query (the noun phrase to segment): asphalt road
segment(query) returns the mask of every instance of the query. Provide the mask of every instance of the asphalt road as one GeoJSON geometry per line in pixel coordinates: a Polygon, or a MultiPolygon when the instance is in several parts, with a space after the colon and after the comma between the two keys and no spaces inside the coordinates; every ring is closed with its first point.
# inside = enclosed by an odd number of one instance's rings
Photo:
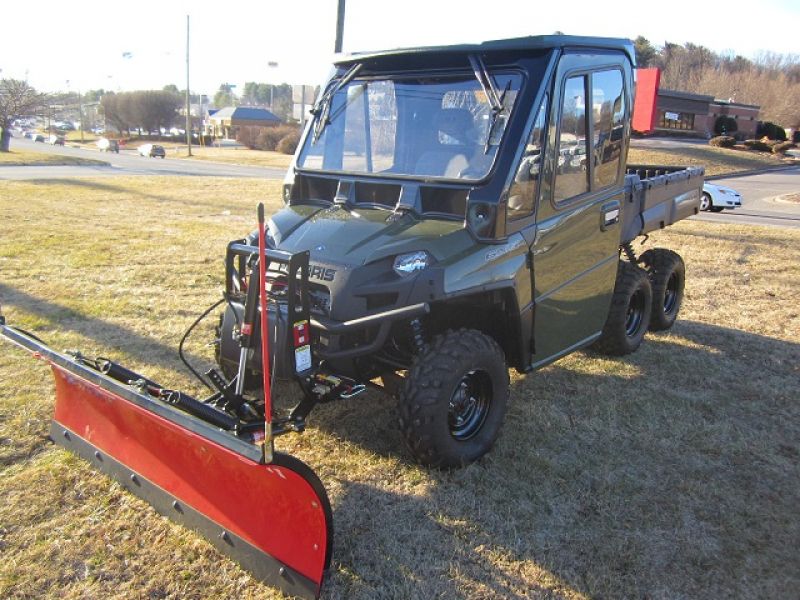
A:
{"type": "Polygon", "coordinates": [[[800,204],[783,202],[776,198],[787,194],[800,193],[800,166],[795,168],[752,175],[714,179],[714,183],[732,188],[742,194],[742,207],[734,210],[725,210],[719,213],[704,212],[691,218],[702,221],[800,228],[800,204]]]}
{"type": "MultiPolygon", "coordinates": [[[[223,164],[200,160],[162,159],[142,157],[133,150],[123,150],[119,154],[67,147],[52,146],[14,137],[11,147],[108,161],[112,166],[54,166],[32,167],[0,167],[0,179],[32,179],[116,175],[164,175],[234,177],[256,177],[270,179],[282,179],[285,173],[284,169],[223,164]]],[[[800,204],[783,203],[775,200],[777,196],[800,192],[800,167],[754,175],[717,179],[713,182],[736,189],[743,195],[743,206],[735,211],[726,210],[721,213],[702,213],[692,218],[703,221],[776,226],[781,227],[800,227],[800,204]]],[[[662,145],[677,146],[688,143],[682,140],[647,139],[633,141],[634,145],[662,145]]]]}
{"type": "Polygon", "coordinates": [[[111,167],[86,166],[0,167],[0,179],[32,179],[62,177],[117,175],[171,175],[227,177],[255,177],[271,179],[283,179],[286,170],[273,168],[224,164],[201,160],[186,160],[167,157],[166,159],[142,157],[137,154],[135,149],[123,150],[119,153],[102,153],[93,149],[83,149],[38,143],[22,138],[14,137],[11,141],[11,148],[101,160],[110,163],[111,167]]]}

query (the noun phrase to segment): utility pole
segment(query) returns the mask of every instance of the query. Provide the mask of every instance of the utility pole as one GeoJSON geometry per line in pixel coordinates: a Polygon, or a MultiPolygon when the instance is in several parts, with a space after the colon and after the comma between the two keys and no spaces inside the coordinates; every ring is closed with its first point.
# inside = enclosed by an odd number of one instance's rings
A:
{"type": "Polygon", "coordinates": [[[336,25],[335,52],[338,53],[342,52],[343,39],[345,16],[345,0],[338,0],[337,21],[336,25]]]}
{"type": "Polygon", "coordinates": [[[81,142],[84,143],[84,119],[83,110],[82,97],[80,89],[78,91],[79,114],[80,120],[80,132],[81,142]]]}
{"type": "Polygon", "coordinates": [[[190,18],[187,13],[186,25],[187,23],[186,36],[186,94],[185,99],[186,121],[186,138],[187,142],[188,156],[192,156],[191,123],[191,115],[190,110],[191,106],[190,101],[189,63],[189,46],[190,18]]]}

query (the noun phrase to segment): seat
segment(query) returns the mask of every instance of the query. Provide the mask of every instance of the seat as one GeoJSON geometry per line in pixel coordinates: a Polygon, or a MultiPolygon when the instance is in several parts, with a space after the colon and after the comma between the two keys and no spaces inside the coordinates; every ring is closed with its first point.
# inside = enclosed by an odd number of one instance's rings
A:
{"type": "Polygon", "coordinates": [[[435,147],[422,153],[415,166],[413,174],[453,178],[457,178],[469,166],[469,157],[472,153],[474,144],[470,138],[473,131],[473,117],[469,110],[460,108],[445,108],[437,112],[433,119],[432,126],[435,131],[436,143],[435,147]]]}

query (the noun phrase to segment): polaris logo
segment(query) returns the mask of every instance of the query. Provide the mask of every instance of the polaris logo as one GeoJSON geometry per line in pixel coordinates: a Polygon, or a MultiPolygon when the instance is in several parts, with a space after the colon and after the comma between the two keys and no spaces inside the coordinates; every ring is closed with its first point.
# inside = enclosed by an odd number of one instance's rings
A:
{"type": "Polygon", "coordinates": [[[310,265],[309,274],[309,279],[315,279],[321,281],[329,282],[333,281],[335,276],[336,270],[332,268],[325,268],[321,266],[317,265],[310,265]]]}

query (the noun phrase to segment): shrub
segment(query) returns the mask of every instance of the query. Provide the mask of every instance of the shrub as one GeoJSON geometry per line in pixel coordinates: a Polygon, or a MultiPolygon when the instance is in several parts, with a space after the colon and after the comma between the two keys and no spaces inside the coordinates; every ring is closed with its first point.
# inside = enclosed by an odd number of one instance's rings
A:
{"type": "Polygon", "coordinates": [[[751,139],[744,142],[745,147],[751,150],[756,151],[762,151],[767,152],[771,151],[771,146],[764,141],[760,140],[751,139]]]}
{"type": "Polygon", "coordinates": [[[267,150],[274,151],[280,140],[294,130],[293,126],[283,125],[267,127],[262,128],[258,138],[258,148],[262,150],[267,150]]]}
{"type": "Polygon", "coordinates": [[[777,154],[783,154],[788,150],[795,147],[794,143],[788,141],[784,141],[776,144],[772,146],[772,153],[777,154]]]}
{"type": "Polygon", "coordinates": [[[793,132],[792,138],[792,142],[796,144],[800,144],[800,130],[797,130],[793,132]]]}
{"type": "Polygon", "coordinates": [[[239,128],[236,134],[236,141],[250,149],[256,148],[258,136],[261,128],[253,126],[244,126],[239,128]]]}
{"type": "Polygon", "coordinates": [[[294,131],[288,134],[281,139],[276,146],[276,151],[285,154],[294,154],[300,140],[301,133],[299,129],[295,129],[294,131]]]}
{"type": "Polygon", "coordinates": [[[757,126],[756,133],[756,137],[766,137],[773,140],[785,141],[787,138],[785,130],[781,127],[772,122],[759,122],[757,126]]]}
{"type": "Polygon", "coordinates": [[[734,133],[738,130],[738,125],[736,119],[725,115],[721,115],[715,120],[714,131],[718,136],[734,133]]]}
{"type": "Polygon", "coordinates": [[[712,146],[724,148],[731,148],[735,146],[736,142],[735,138],[728,136],[717,136],[709,140],[709,144],[712,146]]]}

